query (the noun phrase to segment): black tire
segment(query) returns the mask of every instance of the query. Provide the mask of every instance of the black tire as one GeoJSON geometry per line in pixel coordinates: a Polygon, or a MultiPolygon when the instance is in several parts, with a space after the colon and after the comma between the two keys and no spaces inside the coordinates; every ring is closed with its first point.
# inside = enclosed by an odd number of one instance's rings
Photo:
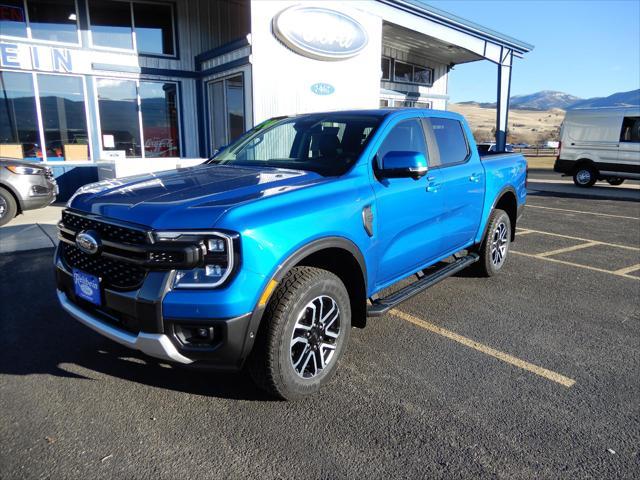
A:
{"type": "Polygon", "coordinates": [[[17,205],[15,200],[13,196],[10,192],[5,189],[0,187],[0,226],[5,225],[15,217],[17,213],[17,205]]]}
{"type": "Polygon", "coordinates": [[[574,172],[573,177],[574,184],[579,187],[583,188],[587,188],[592,186],[596,183],[598,174],[594,167],[588,164],[583,164],[578,166],[574,172]]]}
{"type": "Polygon", "coordinates": [[[253,350],[248,360],[248,369],[255,383],[273,396],[288,400],[297,400],[317,392],[330,381],[335,373],[338,363],[347,346],[351,327],[351,314],[349,294],[341,280],[330,271],[309,267],[294,267],[280,282],[267,306],[253,350]],[[315,321],[318,310],[325,310],[326,323],[322,328],[315,321]],[[338,316],[333,320],[326,311],[337,306],[338,316]],[[318,369],[320,355],[328,356],[325,367],[318,369]],[[334,340],[327,335],[338,335],[334,340]]]}
{"type": "Polygon", "coordinates": [[[476,252],[480,257],[478,261],[472,266],[472,272],[479,276],[490,277],[499,273],[502,269],[507,260],[511,239],[511,222],[508,214],[504,211],[496,208],[491,214],[485,236],[482,243],[476,252]],[[494,247],[498,249],[501,253],[494,252],[494,247]],[[496,262],[496,256],[500,256],[500,261],[496,262]]]}
{"type": "Polygon", "coordinates": [[[617,177],[615,178],[608,178],[607,181],[610,185],[614,186],[618,186],[623,184],[625,180],[625,179],[617,177]]]}

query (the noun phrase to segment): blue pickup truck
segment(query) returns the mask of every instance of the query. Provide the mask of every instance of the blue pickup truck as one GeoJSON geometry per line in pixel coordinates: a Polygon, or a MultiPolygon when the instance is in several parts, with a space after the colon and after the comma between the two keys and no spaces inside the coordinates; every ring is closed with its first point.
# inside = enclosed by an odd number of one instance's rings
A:
{"type": "Polygon", "coordinates": [[[258,125],[207,162],[196,167],[101,182],[82,187],[69,202],[59,224],[59,245],[55,260],[58,299],[65,310],[82,323],[116,342],[169,362],[228,370],[247,368],[257,384],[276,396],[293,400],[313,393],[330,380],[347,346],[351,327],[364,327],[368,317],[381,316],[401,302],[467,267],[486,277],[502,270],[526,199],[526,161],[520,154],[498,154],[480,158],[468,125],[460,115],[442,111],[409,109],[332,112],[275,118],[258,125]],[[399,290],[387,288],[413,277],[413,281],[399,290]]]}

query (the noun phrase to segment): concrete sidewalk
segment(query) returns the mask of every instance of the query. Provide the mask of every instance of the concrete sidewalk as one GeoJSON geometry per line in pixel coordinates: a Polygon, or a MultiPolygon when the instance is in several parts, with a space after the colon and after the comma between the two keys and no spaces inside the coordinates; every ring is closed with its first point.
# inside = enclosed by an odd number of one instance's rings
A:
{"type": "Polygon", "coordinates": [[[55,247],[58,244],[56,223],[60,220],[63,206],[54,205],[41,209],[28,211],[18,216],[6,225],[0,228],[0,254],[5,254],[18,251],[33,250],[55,247]]]}

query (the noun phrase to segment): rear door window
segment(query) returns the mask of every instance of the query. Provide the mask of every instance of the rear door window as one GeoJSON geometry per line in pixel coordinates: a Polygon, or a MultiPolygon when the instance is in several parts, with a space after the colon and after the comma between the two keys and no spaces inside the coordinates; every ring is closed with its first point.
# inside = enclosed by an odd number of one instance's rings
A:
{"type": "Polygon", "coordinates": [[[640,117],[625,117],[623,122],[620,141],[623,142],[640,143],[640,117]]]}
{"type": "Polygon", "coordinates": [[[425,128],[427,131],[427,137],[429,140],[430,157],[438,160],[439,166],[445,167],[447,166],[466,162],[470,153],[468,143],[463,129],[461,124],[458,120],[443,118],[432,117],[425,119],[425,128]]]}

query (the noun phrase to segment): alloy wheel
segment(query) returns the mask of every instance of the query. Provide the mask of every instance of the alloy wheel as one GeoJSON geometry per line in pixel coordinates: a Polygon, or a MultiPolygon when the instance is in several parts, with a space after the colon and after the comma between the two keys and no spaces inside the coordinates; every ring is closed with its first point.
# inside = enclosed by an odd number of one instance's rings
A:
{"type": "Polygon", "coordinates": [[[507,253],[508,241],[508,229],[504,222],[500,222],[497,226],[493,233],[491,244],[491,259],[494,266],[498,269],[503,264],[507,253]]]}
{"type": "Polygon", "coordinates": [[[338,339],[341,333],[340,310],[336,302],[331,296],[321,295],[310,301],[299,314],[293,330],[290,345],[291,363],[297,375],[305,379],[311,379],[320,374],[331,362],[335,353],[338,339]]]}

